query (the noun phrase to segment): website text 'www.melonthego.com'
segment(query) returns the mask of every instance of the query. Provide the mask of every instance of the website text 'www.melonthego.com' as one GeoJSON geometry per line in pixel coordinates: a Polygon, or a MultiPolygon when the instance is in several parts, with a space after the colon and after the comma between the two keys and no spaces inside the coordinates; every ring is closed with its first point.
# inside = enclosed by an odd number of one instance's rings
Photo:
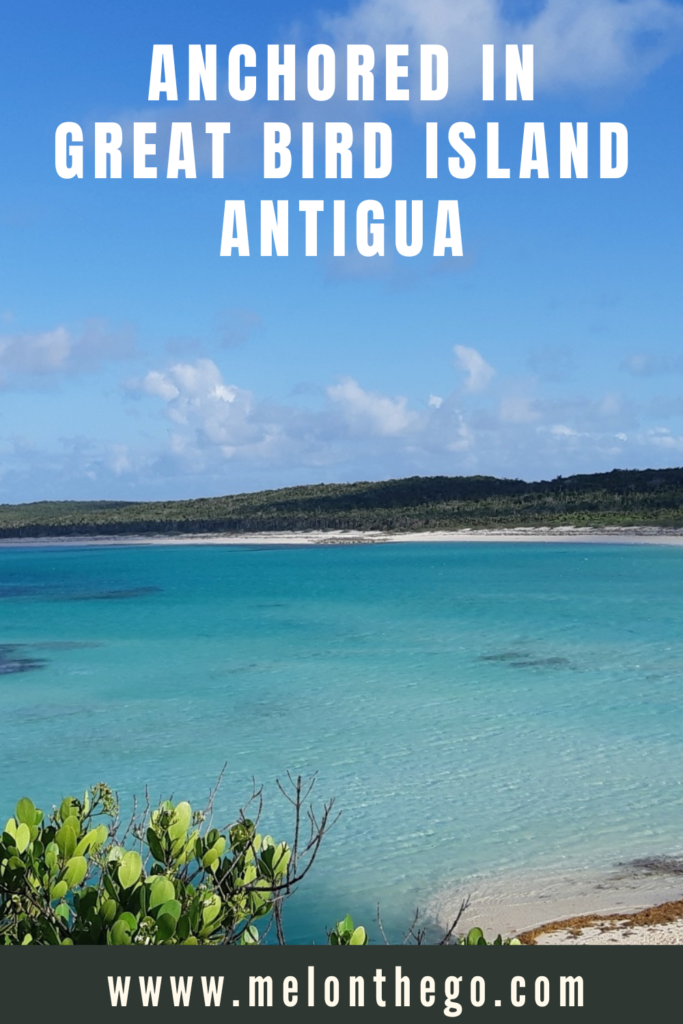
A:
{"type": "Polygon", "coordinates": [[[402,973],[401,967],[396,967],[393,976],[379,969],[372,975],[316,976],[316,969],[310,965],[303,977],[292,975],[276,981],[269,975],[249,975],[239,988],[228,991],[224,976],[155,976],[110,976],[108,980],[111,1005],[125,1007],[133,1003],[147,1007],[172,1004],[176,1007],[200,1006],[222,1006],[263,1008],[278,1007],[345,1007],[350,1009],[369,1006],[389,1009],[407,1007],[423,1007],[455,1019],[468,1008],[479,1008],[485,1005],[520,1007],[531,1005],[538,1007],[583,1007],[584,989],[582,976],[514,976],[503,991],[498,983],[495,991],[488,991],[484,976],[451,975],[440,981],[430,976],[412,979],[402,973]]]}

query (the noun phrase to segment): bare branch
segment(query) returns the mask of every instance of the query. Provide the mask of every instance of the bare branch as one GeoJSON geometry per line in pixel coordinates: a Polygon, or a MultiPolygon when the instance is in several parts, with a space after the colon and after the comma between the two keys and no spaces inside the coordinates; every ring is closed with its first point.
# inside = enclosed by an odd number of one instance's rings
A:
{"type": "Polygon", "coordinates": [[[438,944],[441,945],[445,945],[450,944],[450,941],[465,911],[469,908],[471,897],[469,894],[462,901],[458,912],[453,922],[441,939],[438,944]]]}
{"type": "Polygon", "coordinates": [[[390,945],[384,930],[383,925],[381,918],[380,911],[380,906],[378,902],[377,907],[377,911],[376,920],[381,934],[385,944],[390,945]]]}

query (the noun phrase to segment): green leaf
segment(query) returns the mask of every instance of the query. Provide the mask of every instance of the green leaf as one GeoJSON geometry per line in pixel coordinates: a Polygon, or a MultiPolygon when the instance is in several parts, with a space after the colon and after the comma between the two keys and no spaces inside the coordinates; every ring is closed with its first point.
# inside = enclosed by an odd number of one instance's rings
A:
{"type": "Polygon", "coordinates": [[[28,798],[24,796],[17,804],[15,810],[16,819],[21,823],[26,824],[29,828],[36,824],[36,809],[32,801],[28,798]]]}
{"type": "Polygon", "coordinates": [[[67,861],[66,868],[63,876],[63,880],[70,889],[81,884],[86,876],[88,866],[85,857],[76,855],[67,861]]]}
{"type": "Polygon", "coordinates": [[[81,824],[80,820],[77,815],[71,814],[62,822],[63,826],[71,827],[78,837],[81,831],[81,824]]]}
{"type": "Polygon", "coordinates": [[[202,865],[205,869],[212,870],[213,866],[220,861],[220,855],[212,848],[206,853],[202,859],[202,865]]]}
{"type": "Polygon", "coordinates": [[[240,944],[245,945],[254,945],[259,944],[260,937],[257,929],[252,924],[244,930],[240,939],[240,944]]]}
{"type": "Polygon", "coordinates": [[[366,945],[368,942],[367,934],[363,926],[358,926],[352,933],[348,943],[351,945],[366,945]]]}
{"type": "Polygon", "coordinates": [[[78,857],[93,850],[105,843],[109,836],[109,828],[104,825],[97,825],[97,828],[91,828],[89,832],[82,839],[74,851],[74,856],[78,857]]]}
{"type": "Polygon", "coordinates": [[[245,886],[256,880],[257,874],[256,868],[253,864],[249,864],[245,869],[242,881],[245,886]]]}
{"type": "Polygon", "coordinates": [[[111,899],[107,899],[103,903],[100,909],[100,915],[104,922],[108,924],[115,919],[117,908],[117,904],[115,900],[111,899]]]}
{"type": "Polygon", "coordinates": [[[53,842],[47,844],[45,851],[45,862],[48,868],[51,870],[56,866],[59,853],[59,848],[57,844],[53,842]]]}
{"type": "Polygon", "coordinates": [[[167,878],[163,876],[159,876],[152,882],[148,907],[149,911],[175,898],[175,889],[172,882],[167,878]]]}
{"type": "Polygon", "coordinates": [[[103,874],[102,878],[104,885],[104,887],[109,897],[113,900],[118,900],[118,893],[114,884],[111,878],[107,874],[103,874]]]}
{"type": "Polygon", "coordinates": [[[157,919],[157,938],[162,942],[168,941],[174,935],[176,927],[176,920],[169,914],[161,914],[157,919]]]}
{"type": "Polygon", "coordinates": [[[189,827],[192,820],[192,810],[191,806],[188,802],[184,801],[179,803],[175,807],[175,813],[177,821],[182,823],[186,831],[189,827]]]}
{"type": "Polygon", "coordinates": [[[210,894],[205,898],[202,910],[202,919],[205,926],[212,924],[220,914],[222,907],[222,903],[220,897],[216,894],[210,894]]]}
{"type": "Polygon", "coordinates": [[[170,839],[173,840],[177,848],[182,848],[186,840],[187,830],[181,823],[174,823],[168,827],[167,832],[170,839]]]}
{"type": "Polygon", "coordinates": [[[5,826],[3,831],[7,834],[13,838],[16,836],[17,824],[14,818],[9,818],[5,826]]]}
{"type": "Polygon", "coordinates": [[[74,852],[74,856],[81,856],[101,844],[99,827],[89,831],[78,843],[74,852]]]}
{"type": "Polygon", "coordinates": [[[139,885],[135,891],[135,895],[139,906],[140,913],[144,916],[146,916],[148,911],[149,894],[150,888],[146,885],[139,885]]]}
{"type": "MultiPolygon", "coordinates": [[[[171,852],[173,859],[177,861],[183,854],[186,843],[186,834],[184,830],[182,834],[179,838],[174,840],[171,846],[171,852]]],[[[169,830],[169,837],[171,833],[171,830],[169,830]]]]}
{"type": "Polygon", "coordinates": [[[283,876],[286,872],[291,856],[291,852],[288,846],[284,843],[280,843],[275,847],[272,864],[274,872],[278,876],[283,876]]]}
{"type": "Polygon", "coordinates": [[[15,841],[16,846],[19,853],[23,853],[29,845],[30,839],[30,829],[28,825],[22,822],[17,828],[16,832],[15,841]]]}
{"type": "Polygon", "coordinates": [[[91,885],[74,894],[74,902],[79,914],[84,915],[95,916],[90,914],[90,911],[95,909],[98,904],[98,890],[91,885]]]}
{"type": "Polygon", "coordinates": [[[78,817],[77,813],[78,807],[76,802],[73,797],[66,797],[61,803],[59,811],[59,818],[64,824],[70,816],[78,817]]]}
{"type": "Polygon", "coordinates": [[[470,929],[467,935],[466,942],[467,945],[476,945],[480,943],[480,939],[484,938],[481,928],[475,927],[470,929]]]}
{"type": "Polygon", "coordinates": [[[131,944],[131,929],[126,921],[119,919],[113,926],[110,933],[111,939],[111,943],[115,945],[126,945],[131,944]]]}
{"type": "Polygon", "coordinates": [[[106,825],[102,824],[95,829],[95,831],[97,834],[97,842],[99,846],[105,843],[109,836],[109,830],[106,825]]]}
{"type": "Polygon", "coordinates": [[[135,851],[129,851],[121,858],[118,870],[118,879],[123,888],[127,889],[133,886],[139,880],[142,870],[142,860],[139,854],[135,851]]]}
{"type": "Polygon", "coordinates": [[[155,860],[161,863],[165,862],[164,852],[159,838],[152,828],[149,828],[146,835],[149,848],[155,860]]]}
{"type": "Polygon", "coordinates": [[[66,881],[62,880],[54,885],[51,890],[50,895],[52,901],[62,899],[66,895],[68,888],[66,881]]]}
{"type": "Polygon", "coordinates": [[[64,824],[57,832],[55,836],[55,840],[62,856],[67,859],[74,855],[77,843],[77,833],[70,825],[64,824]]]}
{"type": "Polygon", "coordinates": [[[182,908],[180,903],[178,900],[172,899],[163,904],[159,910],[157,920],[158,920],[164,915],[168,915],[172,917],[174,921],[178,921],[180,917],[182,908]]]}

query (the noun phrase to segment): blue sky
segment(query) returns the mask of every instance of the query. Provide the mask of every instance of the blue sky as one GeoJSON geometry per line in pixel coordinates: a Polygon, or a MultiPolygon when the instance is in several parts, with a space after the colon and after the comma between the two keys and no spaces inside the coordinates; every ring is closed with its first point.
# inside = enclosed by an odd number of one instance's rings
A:
{"type": "Polygon", "coordinates": [[[0,163],[0,502],[74,498],[167,498],[226,493],[299,483],[442,473],[480,473],[533,478],[623,468],[683,464],[683,376],[680,197],[683,4],[670,0],[553,0],[515,3],[490,0],[361,0],[357,4],[255,1],[247,5],[205,2],[74,3],[38,3],[5,14],[0,65],[3,154],[0,163]],[[363,121],[384,121],[393,128],[393,170],[386,179],[364,180],[361,143],[355,144],[352,180],[325,180],[322,148],[316,147],[316,178],[302,181],[298,150],[301,121],[313,121],[320,140],[326,121],[348,121],[360,141],[363,121]],[[534,43],[535,101],[505,102],[502,73],[494,103],[481,99],[481,44],[534,43]],[[374,44],[378,57],[377,96],[373,103],[348,103],[341,71],[347,42],[374,44]],[[297,43],[298,93],[295,102],[267,102],[265,92],[267,43],[297,43]],[[290,256],[261,257],[258,244],[260,199],[290,200],[290,256]],[[420,43],[447,45],[450,59],[450,95],[438,103],[420,102],[418,56],[420,43]],[[187,47],[197,43],[218,46],[218,100],[187,102],[187,47]],[[263,180],[263,120],[286,121],[293,128],[294,169],[287,179],[263,180]],[[398,198],[425,202],[425,249],[413,258],[398,256],[393,243],[393,207],[398,198]],[[192,121],[197,142],[197,179],[166,180],[165,159],[170,121],[192,121]],[[355,251],[355,208],[364,199],[380,200],[387,214],[386,256],[365,258],[355,251]],[[315,43],[329,43],[338,55],[338,90],[329,102],[314,102],[306,93],[306,52],[315,43]],[[589,123],[589,177],[559,179],[558,142],[560,121],[589,123]],[[123,178],[93,178],[94,122],[115,121],[124,127],[123,178]],[[600,121],[623,122],[629,134],[629,172],[617,180],[599,178],[598,140],[600,121]],[[85,138],[84,178],[60,179],[54,168],[54,131],[65,120],[81,124],[85,138]],[[411,102],[384,102],[380,58],[386,43],[409,44],[411,102]],[[248,43],[257,50],[257,96],[241,104],[227,96],[227,57],[235,43],[248,43]],[[245,199],[252,251],[250,258],[219,257],[224,200],[245,199]],[[464,256],[431,256],[436,205],[441,198],[459,201],[464,256]],[[446,134],[455,120],[474,125],[477,171],[466,181],[448,175],[446,134]],[[180,100],[147,101],[153,44],[174,44],[180,100]],[[158,180],[133,179],[131,126],[134,121],[158,122],[158,180]],[[518,177],[524,121],[545,122],[550,178],[518,177]],[[205,121],[230,121],[224,179],[212,179],[203,135],[205,121]],[[299,199],[323,199],[318,257],[305,257],[299,199]],[[509,181],[486,178],[486,121],[500,123],[501,163],[512,169],[509,181]],[[442,143],[439,179],[424,179],[424,122],[438,120],[442,143]],[[332,199],[347,202],[347,256],[333,257],[330,233],[332,199]]]}

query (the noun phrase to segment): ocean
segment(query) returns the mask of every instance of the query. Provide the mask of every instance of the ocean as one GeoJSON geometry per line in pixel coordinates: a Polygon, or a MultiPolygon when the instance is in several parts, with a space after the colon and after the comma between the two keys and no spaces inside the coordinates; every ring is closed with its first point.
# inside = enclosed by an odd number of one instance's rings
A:
{"type": "Polygon", "coordinates": [[[152,800],[173,796],[201,807],[225,763],[225,772],[216,802],[216,825],[231,822],[256,782],[264,786],[262,831],[287,839],[291,810],[275,786],[288,773],[317,776],[313,796],[318,806],[333,796],[340,817],[322,844],[317,862],[286,909],[286,933],[291,942],[325,942],[325,930],[348,912],[372,931],[378,903],[388,937],[398,939],[418,906],[427,923],[439,904],[474,891],[503,901],[521,878],[602,877],[642,858],[675,857],[683,851],[683,548],[608,544],[466,543],[343,545],[339,546],[53,546],[0,549],[0,815],[8,817],[18,797],[29,795],[44,809],[102,779],[117,790],[125,809],[149,787],[152,800]]]}

